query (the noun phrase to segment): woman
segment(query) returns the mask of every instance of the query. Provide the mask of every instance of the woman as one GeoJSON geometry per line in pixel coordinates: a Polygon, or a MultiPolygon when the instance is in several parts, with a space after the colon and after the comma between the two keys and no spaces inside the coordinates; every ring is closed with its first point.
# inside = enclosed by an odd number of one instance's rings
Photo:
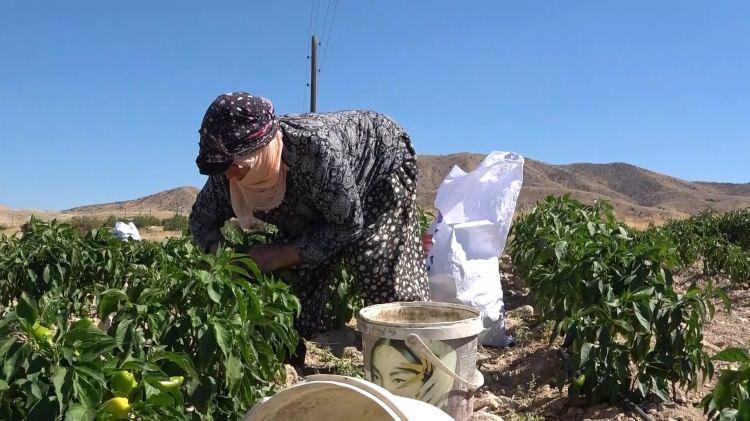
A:
{"type": "Polygon", "coordinates": [[[206,251],[216,250],[221,241],[220,227],[231,217],[236,217],[243,228],[250,228],[261,220],[276,226],[281,236],[277,244],[251,248],[248,253],[265,272],[294,267],[297,271],[296,293],[302,304],[302,312],[295,325],[302,338],[310,338],[321,326],[327,282],[331,282],[333,270],[341,261],[354,273],[366,305],[396,301],[430,300],[422,253],[416,199],[417,166],[415,153],[407,133],[396,123],[384,115],[368,111],[348,111],[332,113],[276,116],[270,100],[239,92],[219,96],[209,107],[202,122],[197,164],[201,173],[209,176],[193,207],[189,223],[190,232],[197,244],[206,251]]]}
{"type": "MultiPolygon", "coordinates": [[[[449,393],[453,385],[453,378],[449,375],[438,370],[428,361],[417,356],[407,347],[404,341],[381,338],[374,345],[371,355],[371,370],[372,382],[400,396],[421,400],[445,410],[447,409],[449,393]]],[[[440,341],[427,341],[428,348],[447,366],[455,371],[457,366],[457,356],[455,351],[448,345],[440,341]]]]}

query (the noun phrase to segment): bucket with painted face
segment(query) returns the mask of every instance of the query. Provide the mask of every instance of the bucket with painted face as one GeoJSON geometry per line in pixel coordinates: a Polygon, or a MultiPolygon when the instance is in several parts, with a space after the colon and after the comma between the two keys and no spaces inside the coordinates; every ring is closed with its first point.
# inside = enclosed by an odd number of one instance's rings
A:
{"type": "Polygon", "coordinates": [[[362,334],[365,378],[396,395],[416,399],[434,405],[459,421],[469,420],[473,411],[473,394],[483,383],[483,377],[476,367],[477,338],[483,327],[479,309],[457,304],[426,302],[409,302],[373,305],[360,310],[357,319],[357,328],[362,334]]]}

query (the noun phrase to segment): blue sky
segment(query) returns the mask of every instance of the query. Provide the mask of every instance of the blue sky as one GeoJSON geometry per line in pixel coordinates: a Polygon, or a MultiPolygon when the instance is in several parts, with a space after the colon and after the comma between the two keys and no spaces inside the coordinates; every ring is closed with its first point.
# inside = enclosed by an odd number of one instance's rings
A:
{"type": "MultiPolygon", "coordinates": [[[[322,48],[318,111],[358,108],[374,109],[391,115],[409,130],[419,153],[508,150],[551,163],[623,161],[686,179],[750,182],[750,24],[750,3],[739,1],[706,2],[688,1],[438,1],[334,0],[315,0],[319,8],[316,33],[322,34],[327,14],[330,39],[322,48]]],[[[204,184],[194,164],[201,118],[212,99],[222,92],[243,90],[272,98],[279,113],[305,112],[311,1],[130,1],[126,2],[1,0],[0,13],[0,203],[17,208],[61,209],[83,204],[134,198],[175,186],[204,184]]]]}

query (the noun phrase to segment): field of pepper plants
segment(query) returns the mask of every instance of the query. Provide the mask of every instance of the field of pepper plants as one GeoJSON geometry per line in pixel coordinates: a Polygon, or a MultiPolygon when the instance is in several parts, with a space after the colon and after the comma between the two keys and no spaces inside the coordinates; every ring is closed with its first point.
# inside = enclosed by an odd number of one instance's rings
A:
{"type": "Polygon", "coordinates": [[[606,402],[640,411],[638,405],[649,400],[674,401],[676,389],[693,390],[715,375],[715,361],[734,363],[721,373],[716,387],[699,403],[706,416],[724,419],[750,419],[748,353],[740,348],[729,348],[712,356],[703,346],[704,327],[716,314],[718,303],[728,311],[731,303],[725,290],[716,286],[714,279],[729,280],[729,288],[744,288],[750,279],[750,210],[736,211],[722,215],[705,211],[691,218],[640,231],[633,230],[618,220],[607,202],[598,202],[589,207],[567,197],[549,197],[514,224],[509,251],[513,264],[531,293],[540,319],[554,323],[548,334],[550,343],[561,337],[560,353],[564,366],[559,375],[559,387],[567,387],[568,403],[590,405],[606,402]],[[680,291],[673,282],[675,272],[698,267],[701,276],[680,291]]]}
{"type": "MultiPolygon", "coordinates": [[[[290,272],[264,275],[240,251],[253,244],[269,242],[274,231],[245,235],[229,224],[223,230],[228,245],[215,256],[198,252],[187,238],[171,238],[158,242],[121,242],[104,228],[83,233],[70,225],[32,220],[17,236],[0,238],[0,419],[154,419],[224,420],[240,418],[250,406],[283,384],[283,362],[298,343],[292,320],[300,307],[289,286],[295,280],[290,272]]],[[[531,397],[526,408],[519,404],[518,392],[533,394],[541,378],[504,367],[499,361],[508,357],[512,367],[535,351],[555,361],[548,366],[530,358],[527,365],[538,374],[553,373],[558,389],[565,392],[564,408],[616,406],[649,419],[642,409],[656,402],[673,403],[682,389],[701,394],[693,404],[704,418],[750,420],[750,354],[741,346],[726,346],[723,350],[706,348],[704,335],[714,319],[731,306],[730,294],[747,289],[750,278],[750,209],[720,214],[708,211],[642,231],[634,230],[617,219],[607,202],[584,205],[567,197],[550,197],[514,223],[508,248],[513,270],[522,281],[535,310],[535,329],[546,337],[547,346],[532,347],[523,330],[510,328],[520,342],[515,349],[479,351],[487,384],[479,393],[476,408],[514,419],[540,419],[531,397]],[[503,408],[485,406],[492,395],[505,397],[503,408]],[[503,387],[503,377],[519,384],[516,393],[503,387]],[[692,272],[689,282],[675,280],[692,272]]],[[[341,266],[336,282],[329,287],[325,323],[331,329],[344,328],[363,303],[356,292],[356,281],[341,266]]],[[[362,363],[330,358],[330,364],[358,368],[362,363]]],[[[422,214],[423,229],[431,216],[422,214]]],[[[545,414],[558,419],[560,411],[545,414]]]]}
{"type": "Polygon", "coordinates": [[[69,225],[31,220],[20,236],[0,238],[0,419],[77,420],[106,419],[176,419],[211,420],[238,419],[256,401],[272,392],[284,372],[282,362],[297,345],[297,335],[292,326],[300,305],[285,283],[260,273],[254,263],[227,248],[214,255],[205,255],[197,251],[187,238],[173,238],[160,242],[121,242],[105,229],[82,235],[69,225]]]}

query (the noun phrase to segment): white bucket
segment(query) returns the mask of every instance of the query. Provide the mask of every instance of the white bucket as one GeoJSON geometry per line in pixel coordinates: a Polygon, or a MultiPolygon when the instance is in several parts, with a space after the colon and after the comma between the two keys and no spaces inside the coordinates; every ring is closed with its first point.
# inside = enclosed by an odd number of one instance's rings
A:
{"type": "Polygon", "coordinates": [[[468,420],[473,412],[473,394],[483,383],[483,377],[476,367],[477,336],[484,329],[479,310],[461,304],[426,302],[409,302],[373,305],[360,310],[357,319],[357,329],[362,332],[365,379],[383,387],[396,395],[421,400],[441,409],[458,421],[468,420]]]}
{"type": "Polygon", "coordinates": [[[314,375],[308,377],[302,382],[280,392],[258,404],[246,414],[245,421],[310,421],[315,420],[338,421],[374,421],[387,420],[400,421],[415,420],[450,421],[451,419],[447,414],[428,404],[412,399],[395,396],[383,388],[360,379],[334,375],[314,375]]]}

